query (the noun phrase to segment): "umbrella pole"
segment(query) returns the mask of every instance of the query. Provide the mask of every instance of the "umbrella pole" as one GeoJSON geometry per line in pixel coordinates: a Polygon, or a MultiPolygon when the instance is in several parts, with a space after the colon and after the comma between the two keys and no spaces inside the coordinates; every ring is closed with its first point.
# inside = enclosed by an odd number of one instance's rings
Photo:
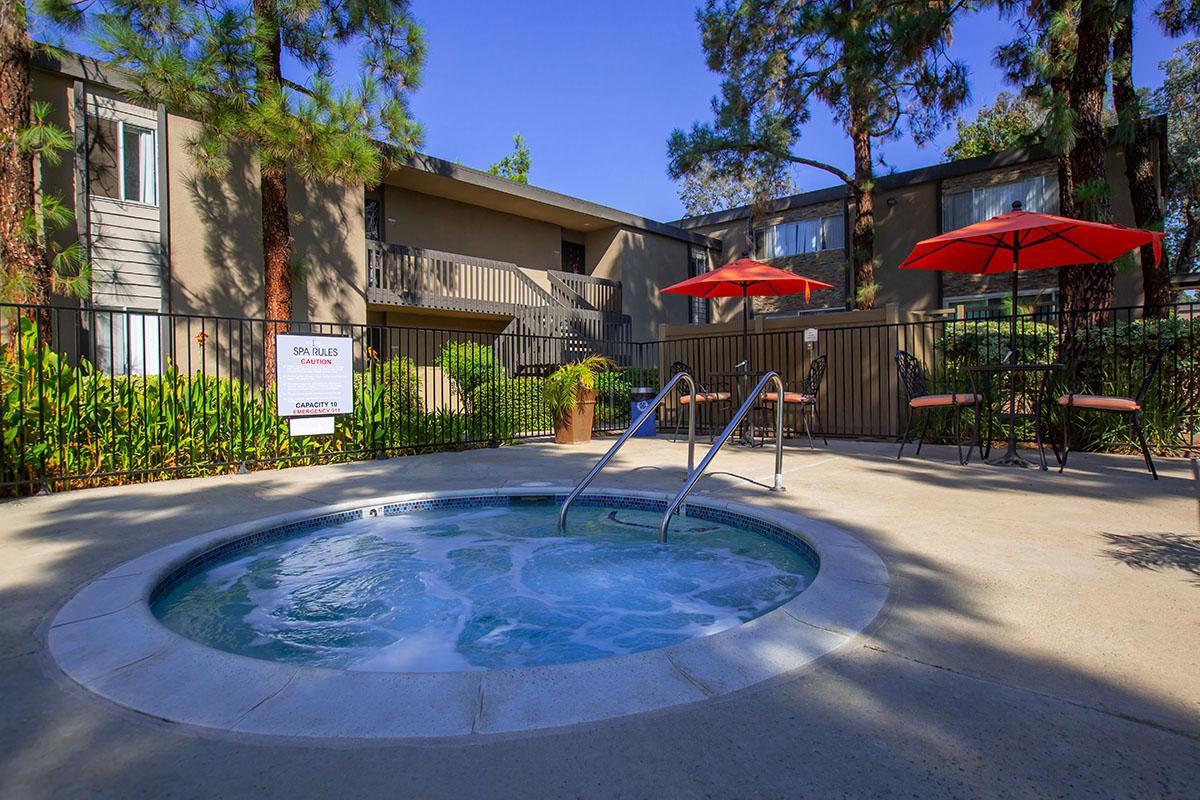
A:
{"type": "Polygon", "coordinates": [[[1019,255],[1020,249],[1019,243],[1014,242],[1013,251],[1012,292],[1012,306],[1010,320],[1010,358],[1009,363],[1012,368],[1009,374],[1009,416],[1007,449],[1003,456],[988,463],[1003,465],[1029,466],[1031,465],[1017,454],[1017,442],[1016,425],[1017,417],[1016,394],[1016,384],[1019,374],[1016,368],[1019,362],[1017,351],[1017,332],[1019,255]]]}
{"type": "MultiPolygon", "coordinates": [[[[742,338],[743,362],[739,384],[739,403],[743,401],[748,387],[748,378],[750,370],[748,327],[748,286],[743,286],[743,333],[742,338]]],[[[743,426],[743,443],[753,446],[753,412],[748,415],[749,422],[748,437],[747,436],[747,429],[743,426]]]]}
{"type": "Polygon", "coordinates": [[[1010,347],[1012,360],[1014,364],[1018,362],[1016,346],[1017,337],[1016,332],[1018,308],[1018,283],[1019,261],[1019,246],[1015,246],[1013,253],[1013,266],[1011,286],[1012,290],[1012,314],[1010,322],[1010,347]]]}

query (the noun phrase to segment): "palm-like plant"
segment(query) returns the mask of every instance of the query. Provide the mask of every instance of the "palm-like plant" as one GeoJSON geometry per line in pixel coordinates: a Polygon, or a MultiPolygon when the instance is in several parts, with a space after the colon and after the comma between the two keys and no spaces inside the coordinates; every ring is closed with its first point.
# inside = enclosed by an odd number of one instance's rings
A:
{"type": "Polygon", "coordinates": [[[543,396],[551,416],[554,420],[561,420],[572,412],[580,402],[581,393],[595,388],[597,374],[613,368],[615,364],[606,356],[592,355],[578,361],[564,365],[547,377],[543,385],[543,396]]]}

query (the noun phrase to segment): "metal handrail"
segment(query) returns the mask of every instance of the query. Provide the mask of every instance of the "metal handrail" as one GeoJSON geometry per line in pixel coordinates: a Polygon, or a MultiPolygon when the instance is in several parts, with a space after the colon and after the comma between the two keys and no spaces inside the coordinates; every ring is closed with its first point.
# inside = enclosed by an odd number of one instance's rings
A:
{"type": "Polygon", "coordinates": [[[758,400],[767,383],[774,382],[777,391],[776,404],[776,444],[774,485],[770,491],[784,491],[782,481],[784,385],[778,372],[770,371],[762,377],[701,461],[700,465],[690,472],[683,487],[668,506],[660,525],[658,543],[666,544],[668,527],[672,516],[698,481],[716,454],[758,400]]]}
{"type": "Polygon", "coordinates": [[[688,386],[690,394],[688,433],[688,471],[690,476],[694,466],[696,397],[696,383],[687,371],[681,371],[672,377],[651,403],[649,408],[623,433],[609,450],[567,496],[560,509],[558,520],[558,529],[560,533],[564,530],[567,515],[570,505],[584,490],[624,444],[656,410],[680,381],[684,381],[688,386]]]}

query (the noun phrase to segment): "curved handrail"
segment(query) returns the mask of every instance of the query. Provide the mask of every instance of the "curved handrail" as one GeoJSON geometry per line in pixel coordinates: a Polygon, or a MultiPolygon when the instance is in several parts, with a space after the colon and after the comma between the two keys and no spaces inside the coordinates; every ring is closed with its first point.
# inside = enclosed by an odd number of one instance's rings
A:
{"type": "Polygon", "coordinates": [[[782,479],[783,411],[784,385],[778,372],[770,371],[762,377],[709,450],[698,467],[691,471],[683,487],[668,506],[660,525],[658,542],[662,545],[666,543],[669,524],[672,516],[698,481],[716,454],[758,400],[768,382],[774,382],[777,391],[776,414],[776,452],[774,485],[771,491],[784,491],[782,479]]]}
{"type": "Polygon", "coordinates": [[[690,393],[688,436],[688,471],[690,476],[694,466],[696,397],[696,383],[687,371],[681,371],[672,377],[651,403],[649,408],[619,437],[617,441],[568,495],[560,509],[558,524],[559,533],[564,530],[568,510],[570,505],[584,490],[621,447],[657,409],[674,388],[681,380],[687,383],[690,393]]]}

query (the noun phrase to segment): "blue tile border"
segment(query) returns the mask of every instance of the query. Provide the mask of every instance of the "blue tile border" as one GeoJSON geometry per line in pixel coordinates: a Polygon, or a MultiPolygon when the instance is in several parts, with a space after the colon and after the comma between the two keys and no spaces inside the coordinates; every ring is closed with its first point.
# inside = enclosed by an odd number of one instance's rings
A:
{"type": "MultiPolygon", "coordinates": [[[[368,505],[362,508],[320,515],[307,519],[271,527],[227,541],[184,562],[170,571],[159,581],[150,594],[149,603],[151,607],[166,593],[204,569],[207,565],[235,554],[240,551],[316,529],[363,519],[372,507],[368,505]]],[[[755,533],[795,549],[819,571],[820,558],[814,549],[803,539],[779,525],[745,514],[696,503],[686,503],[684,509],[686,516],[727,525],[755,533]]],[[[512,505],[513,501],[562,503],[567,495],[555,493],[546,495],[492,494],[418,499],[384,504],[378,507],[383,516],[395,516],[414,511],[474,508],[512,505]]],[[[605,493],[579,495],[575,505],[662,513],[666,508],[667,500],[605,493]]]]}

